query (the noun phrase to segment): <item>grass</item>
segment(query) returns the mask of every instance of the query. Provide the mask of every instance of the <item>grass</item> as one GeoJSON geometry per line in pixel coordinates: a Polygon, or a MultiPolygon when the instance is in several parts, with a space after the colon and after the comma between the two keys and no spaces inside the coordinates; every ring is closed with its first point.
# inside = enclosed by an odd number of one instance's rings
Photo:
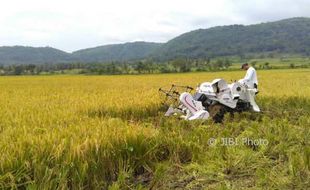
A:
{"type": "Polygon", "coordinates": [[[260,92],[257,101],[264,113],[244,113],[225,116],[225,121],[221,124],[215,124],[211,121],[183,121],[176,118],[165,118],[163,114],[158,88],[168,86],[173,83],[195,86],[198,82],[207,81],[221,77],[229,81],[243,77],[244,72],[195,73],[130,76],[40,76],[0,77],[0,84],[0,189],[176,189],[305,189],[310,188],[310,129],[310,74],[310,69],[296,69],[292,70],[258,70],[260,92]],[[255,140],[262,139],[268,141],[267,145],[263,144],[259,145],[242,143],[244,139],[255,140]],[[231,139],[240,143],[228,146],[223,145],[223,139],[231,139]],[[215,143],[210,145],[210,139],[214,139],[215,143]]]}

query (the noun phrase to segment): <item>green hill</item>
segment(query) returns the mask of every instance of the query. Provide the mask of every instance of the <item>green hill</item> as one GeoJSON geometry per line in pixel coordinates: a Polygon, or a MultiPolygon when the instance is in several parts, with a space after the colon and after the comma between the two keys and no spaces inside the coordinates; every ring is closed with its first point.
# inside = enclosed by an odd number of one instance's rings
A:
{"type": "Polygon", "coordinates": [[[158,51],[153,54],[153,57],[163,60],[173,59],[177,57],[196,58],[222,56],[240,55],[241,54],[254,53],[271,52],[299,54],[310,54],[310,18],[293,18],[279,21],[252,25],[247,26],[241,25],[220,26],[207,29],[201,29],[189,32],[179,36],[165,43],[158,51]]]}
{"type": "Polygon", "coordinates": [[[0,48],[0,64],[8,65],[9,64],[31,64],[48,63],[52,63],[71,62],[72,60],[71,55],[63,51],[49,47],[37,47],[39,48],[20,46],[13,46],[11,47],[5,46],[1,47],[0,48]]]}
{"type": "Polygon", "coordinates": [[[143,59],[149,56],[155,50],[161,46],[161,44],[159,43],[145,42],[134,42],[132,43],[118,44],[101,46],[93,48],[85,49],[77,51],[72,53],[73,58],[74,58],[79,61],[84,62],[94,62],[117,61],[127,61],[143,59]]]}

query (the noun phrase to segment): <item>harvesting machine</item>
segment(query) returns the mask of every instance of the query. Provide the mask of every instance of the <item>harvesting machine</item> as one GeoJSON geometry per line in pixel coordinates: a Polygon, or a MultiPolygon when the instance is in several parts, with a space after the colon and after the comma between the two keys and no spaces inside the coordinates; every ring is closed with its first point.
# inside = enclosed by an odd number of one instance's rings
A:
{"type": "Polygon", "coordinates": [[[258,106],[255,101],[255,97],[258,92],[257,88],[250,88],[247,84],[242,81],[242,79],[236,82],[229,84],[223,79],[216,79],[211,82],[206,82],[199,84],[193,94],[194,88],[188,86],[184,86],[172,85],[169,90],[165,90],[161,88],[158,90],[165,96],[164,103],[165,105],[169,106],[168,110],[166,111],[165,116],[177,115],[181,115],[181,118],[188,120],[203,119],[207,119],[211,117],[215,122],[221,122],[223,118],[225,113],[229,112],[231,113],[236,112],[249,111],[260,112],[260,108],[258,106]]]}

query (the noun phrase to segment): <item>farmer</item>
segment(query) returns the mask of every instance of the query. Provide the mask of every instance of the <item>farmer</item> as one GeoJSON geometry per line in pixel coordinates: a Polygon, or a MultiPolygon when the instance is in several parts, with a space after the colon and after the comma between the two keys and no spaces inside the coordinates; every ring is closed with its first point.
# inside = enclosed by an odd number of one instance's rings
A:
{"type": "Polygon", "coordinates": [[[248,86],[250,88],[256,88],[257,90],[258,86],[258,83],[257,76],[255,68],[251,66],[247,63],[243,63],[241,69],[242,69],[246,71],[246,75],[245,76],[242,80],[242,82],[248,86]]]}

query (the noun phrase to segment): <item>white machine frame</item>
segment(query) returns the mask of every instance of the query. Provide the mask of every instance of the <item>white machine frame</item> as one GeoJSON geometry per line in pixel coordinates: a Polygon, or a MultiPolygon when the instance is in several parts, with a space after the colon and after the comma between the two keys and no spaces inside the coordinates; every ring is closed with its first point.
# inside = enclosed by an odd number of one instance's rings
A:
{"type": "Polygon", "coordinates": [[[208,119],[210,116],[210,114],[207,107],[213,104],[218,104],[230,110],[239,110],[238,105],[239,102],[248,103],[249,109],[255,112],[260,112],[260,108],[255,101],[255,97],[258,92],[257,88],[251,88],[241,80],[228,85],[224,79],[216,79],[211,82],[205,82],[200,84],[196,89],[196,93],[193,95],[188,91],[181,93],[174,91],[174,89],[170,95],[172,87],[169,91],[160,90],[166,93],[168,97],[170,96],[174,98],[178,96],[179,104],[178,106],[171,105],[165,114],[165,116],[170,116],[174,114],[181,114],[181,117],[187,120],[204,119],[208,119]],[[204,102],[196,98],[195,99],[195,95],[199,95],[204,97],[204,102]]]}

